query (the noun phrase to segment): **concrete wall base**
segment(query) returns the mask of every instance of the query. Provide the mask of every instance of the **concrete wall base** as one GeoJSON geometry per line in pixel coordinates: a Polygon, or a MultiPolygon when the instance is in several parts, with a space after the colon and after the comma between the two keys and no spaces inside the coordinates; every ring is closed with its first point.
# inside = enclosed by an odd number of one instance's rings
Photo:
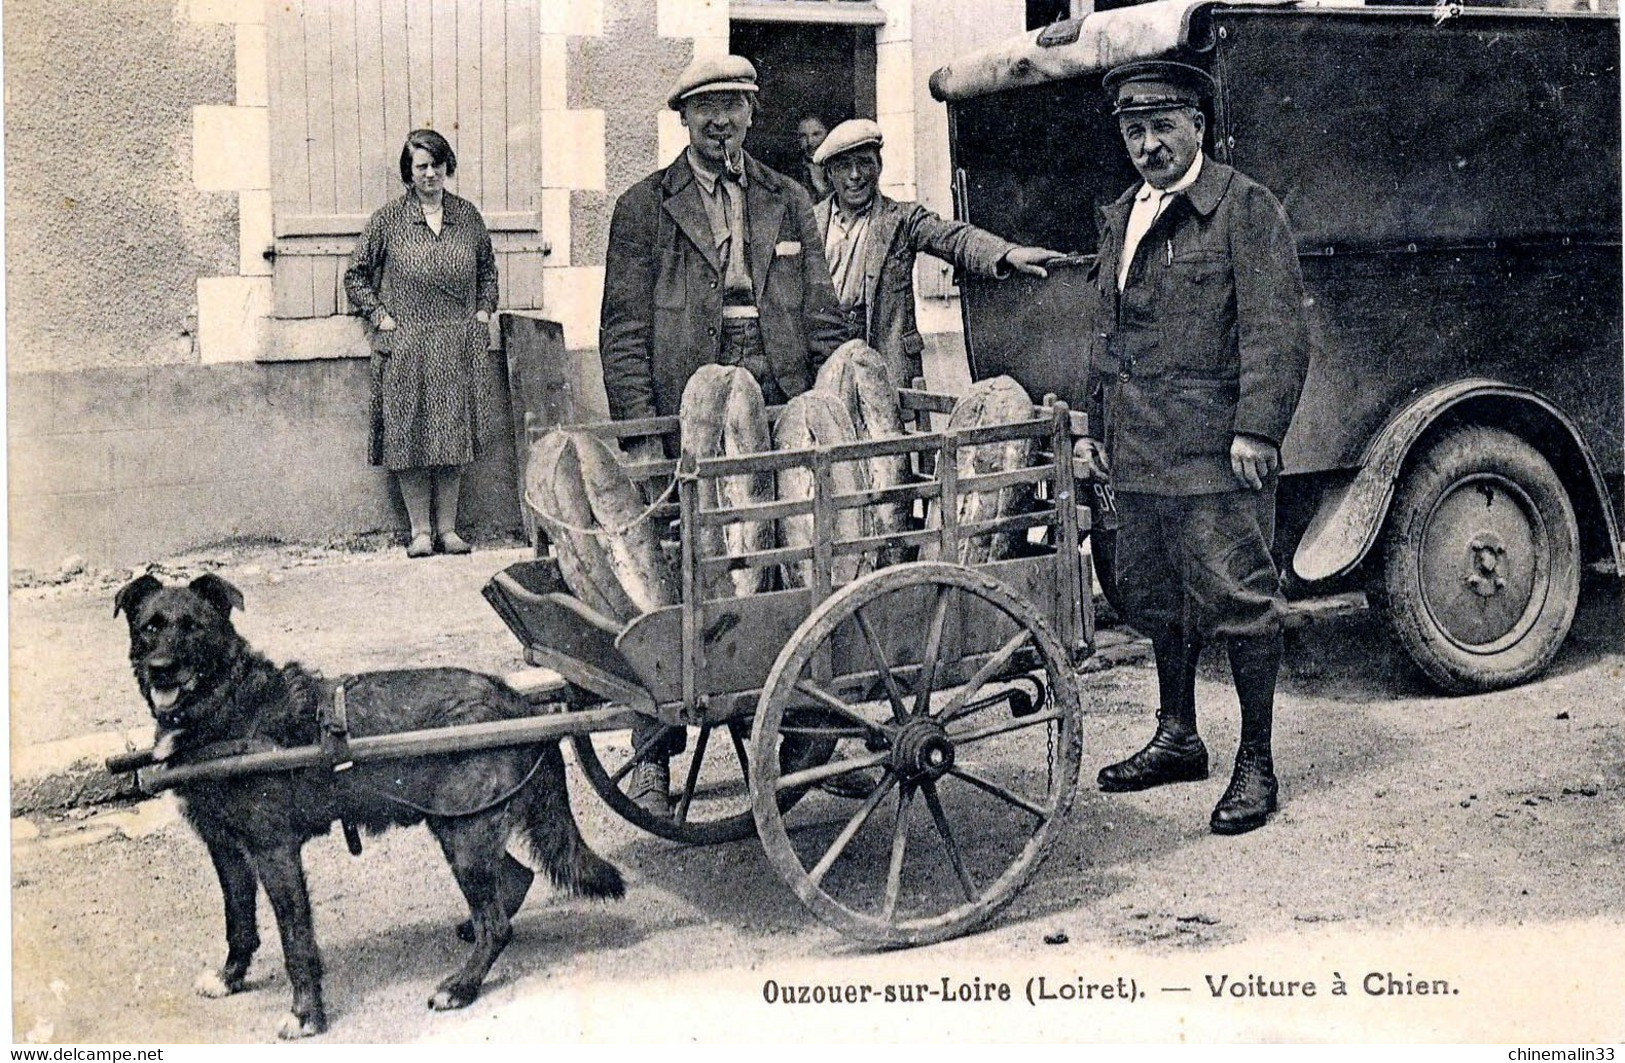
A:
{"type": "MultiPolygon", "coordinates": [[[[313,542],[406,527],[405,513],[388,472],[366,464],[368,364],[363,358],[301,362],[163,366],[13,374],[8,381],[11,506],[10,548],[12,568],[51,572],[73,555],[96,567],[134,566],[208,545],[241,538],[313,542]]],[[[465,474],[460,526],[479,537],[519,534],[520,518],[505,360],[494,351],[488,364],[500,409],[488,452],[465,474]]]]}

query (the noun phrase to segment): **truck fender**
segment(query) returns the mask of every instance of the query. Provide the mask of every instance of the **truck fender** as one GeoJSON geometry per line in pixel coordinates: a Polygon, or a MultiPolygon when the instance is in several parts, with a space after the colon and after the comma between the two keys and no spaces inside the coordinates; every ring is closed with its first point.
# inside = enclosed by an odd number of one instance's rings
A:
{"type": "MultiPolygon", "coordinates": [[[[1291,569],[1298,578],[1309,584],[1348,573],[1368,555],[1384,523],[1399,477],[1412,448],[1443,415],[1466,402],[1487,398],[1528,405],[1562,428],[1584,460],[1591,487],[1607,526],[1607,540],[1616,572],[1620,565],[1620,542],[1605,485],[1594,458],[1572,420],[1545,398],[1534,392],[1488,379],[1465,379],[1420,394],[1398,412],[1368,444],[1354,479],[1325,493],[1294,552],[1291,569]]],[[[1575,499],[1577,511],[1583,504],[1575,499]]]]}

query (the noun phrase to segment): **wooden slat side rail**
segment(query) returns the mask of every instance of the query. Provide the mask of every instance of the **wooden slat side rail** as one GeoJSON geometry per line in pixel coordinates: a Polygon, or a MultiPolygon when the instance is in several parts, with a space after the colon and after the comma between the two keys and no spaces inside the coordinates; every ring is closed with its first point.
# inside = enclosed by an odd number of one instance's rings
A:
{"type": "Polygon", "coordinates": [[[959,447],[977,446],[1024,439],[1049,440],[1052,423],[1047,415],[1043,418],[1025,421],[1005,423],[981,427],[959,429],[957,433],[959,447]]]}
{"type": "Polygon", "coordinates": [[[905,411],[916,412],[950,414],[958,401],[955,396],[918,389],[899,389],[899,403],[905,411]]]}
{"type": "Polygon", "coordinates": [[[862,492],[835,495],[832,503],[838,508],[851,508],[860,506],[884,504],[922,499],[929,500],[937,497],[940,493],[940,486],[933,479],[894,487],[874,489],[862,492]]]}
{"type": "Polygon", "coordinates": [[[961,539],[970,539],[998,532],[1010,532],[1027,530],[1035,527],[1050,526],[1057,522],[1056,510],[1047,508],[1042,511],[998,518],[993,520],[960,525],[959,534],[961,539]]]}
{"type": "MultiPolygon", "coordinates": [[[[893,533],[888,535],[870,536],[849,540],[841,540],[834,544],[833,553],[838,556],[874,551],[886,546],[907,546],[922,545],[940,540],[940,533],[936,528],[893,533]]],[[[961,534],[968,534],[961,528],[961,534]]]]}
{"type": "Polygon", "coordinates": [[[718,573],[747,568],[759,568],[778,564],[798,562],[814,558],[814,549],[810,547],[785,547],[721,557],[701,559],[700,566],[702,573],[707,576],[718,573]]]}
{"type": "Polygon", "coordinates": [[[973,476],[961,476],[958,482],[961,493],[976,492],[988,492],[1016,485],[1030,483],[1052,483],[1055,469],[1055,465],[1032,465],[1004,472],[978,474],[973,476]]]}
{"type": "Polygon", "coordinates": [[[767,521],[807,515],[813,512],[814,504],[811,499],[787,502],[760,503],[722,509],[702,511],[699,515],[698,522],[701,527],[727,526],[738,523],[767,521]]]}

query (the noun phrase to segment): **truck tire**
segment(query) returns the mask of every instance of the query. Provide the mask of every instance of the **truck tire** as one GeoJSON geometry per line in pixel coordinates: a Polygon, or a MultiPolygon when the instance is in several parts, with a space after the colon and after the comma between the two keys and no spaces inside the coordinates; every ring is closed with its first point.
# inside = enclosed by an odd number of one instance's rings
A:
{"type": "Polygon", "coordinates": [[[1460,694],[1503,688],[1528,680],[1550,664],[1571,627],[1579,595],[1579,542],[1576,518],[1568,495],[1548,461],[1526,441],[1502,429],[1465,425],[1445,432],[1409,467],[1399,487],[1383,533],[1380,596],[1389,623],[1400,644],[1428,678],[1445,692],[1460,694]]]}

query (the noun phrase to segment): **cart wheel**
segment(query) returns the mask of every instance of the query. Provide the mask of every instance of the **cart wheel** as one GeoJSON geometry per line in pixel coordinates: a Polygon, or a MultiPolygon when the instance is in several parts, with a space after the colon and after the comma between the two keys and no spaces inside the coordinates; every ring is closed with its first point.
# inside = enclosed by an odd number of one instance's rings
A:
{"type": "MultiPolygon", "coordinates": [[[[572,740],[581,769],[592,787],[616,813],[639,828],[665,839],[695,845],[719,844],[748,838],[754,833],[746,742],[751,731],[748,717],[707,726],[669,729],[649,746],[682,747],[669,758],[674,816],[668,820],[650,814],[628,796],[634,767],[648,755],[649,747],[636,748],[631,733],[624,731],[572,736],[572,740]]],[[[828,761],[841,731],[827,722],[827,714],[802,714],[806,719],[799,739],[786,738],[789,745],[780,752],[788,767],[803,768],[828,761]]],[[[807,791],[803,789],[788,791],[780,798],[786,809],[807,791]]]]}
{"type": "Polygon", "coordinates": [[[1082,752],[1079,691],[1062,646],[1036,608],[997,580],[968,567],[922,561],[879,570],[841,588],[809,615],[780,652],[759,700],[752,739],[754,816],[766,854],[774,869],[817,916],[851,936],[876,943],[916,945],[948,939],[986,920],[1010,901],[1036,870],[1056,838],[1073,800],[1082,752]],[[864,740],[847,743],[824,765],[788,772],[760,753],[775,748],[790,714],[811,704],[845,720],[864,740]],[[791,824],[778,796],[839,778],[846,793],[870,791],[859,804],[819,794],[795,806],[791,824]]]}

